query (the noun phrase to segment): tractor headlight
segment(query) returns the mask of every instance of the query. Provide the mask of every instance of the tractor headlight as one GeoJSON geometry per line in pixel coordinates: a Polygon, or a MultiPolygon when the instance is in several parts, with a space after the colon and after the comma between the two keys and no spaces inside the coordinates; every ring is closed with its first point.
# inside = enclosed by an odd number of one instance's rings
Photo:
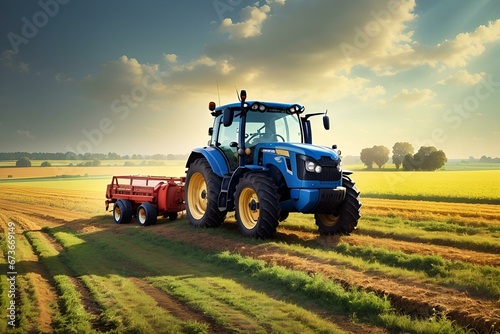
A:
{"type": "Polygon", "coordinates": [[[309,172],[314,172],[318,173],[318,174],[322,172],[322,167],[314,162],[312,161],[306,161],[305,164],[305,169],[309,172]]]}
{"type": "Polygon", "coordinates": [[[310,161],[306,161],[305,166],[307,171],[312,172],[314,172],[316,165],[314,162],[310,161]]]}

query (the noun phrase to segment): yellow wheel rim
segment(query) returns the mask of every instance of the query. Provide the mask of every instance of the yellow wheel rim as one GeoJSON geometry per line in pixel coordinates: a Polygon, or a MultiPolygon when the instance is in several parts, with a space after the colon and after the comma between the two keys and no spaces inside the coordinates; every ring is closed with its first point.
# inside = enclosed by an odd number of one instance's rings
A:
{"type": "Polygon", "coordinates": [[[141,224],[144,224],[146,220],[146,212],[144,208],[142,206],[140,209],[139,207],[138,214],[138,219],[141,224]]]}
{"type": "Polygon", "coordinates": [[[329,227],[335,226],[338,223],[340,216],[336,216],[332,214],[318,214],[319,219],[320,219],[324,226],[329,227]]]}
{"type": "Polygon", "coordinates": [[[114,216],[116,221],[120,220],[121,216],[121,210],[119,206],[117,205],[114,210],[114,216]]]}
{"type": "Polygon", "coordinates": [[[208,195],[206,183],[205,179],[201,173],[196,172],[192,176],[189,182],[188,195],[188,203],[190,212],[193,218],[197,220],[203,218],[207,208],[208,199],[208,195]]]}
{"type": "Polygon", "coordinates": [[[256,227],[260,213],[259,204],[259,199],[256,193],[253,189],[249,188],[244,188],[239,197],[238,205],[239,211],[239,216],[240,220],[244,227],[250,230],[256,227]]]}

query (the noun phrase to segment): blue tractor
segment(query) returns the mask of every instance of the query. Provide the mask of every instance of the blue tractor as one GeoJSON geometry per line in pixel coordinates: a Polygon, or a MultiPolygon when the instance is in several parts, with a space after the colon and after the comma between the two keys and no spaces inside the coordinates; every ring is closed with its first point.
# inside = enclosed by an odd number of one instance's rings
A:
{"type": "Polygon", "coordinates": [[[234,211],[239,229],[245,237],[270,238],[275,234],[279,222],[285,220],[290,212],[313,213],[320,235],[339,234],[348,234],[356,228],[360,215],[359,193],[349,175],[353,173],[342,169],[340,153],[335,144],[330,148],[312,144],[310,116],[323,115],[324,128],[329,130],[329,119],[326,113],[302,115],[305,108],[298,104],[288,104],[247,101],[244,89],[239,96],[241,102],[217,107],[213,101],[208,105],[215,122],[209,129],[210,140],[207,146],[193,150],[186,164],[185,205],[190,224],[200,227],[217,227],[223,224],[228,212],[234,211]]]}

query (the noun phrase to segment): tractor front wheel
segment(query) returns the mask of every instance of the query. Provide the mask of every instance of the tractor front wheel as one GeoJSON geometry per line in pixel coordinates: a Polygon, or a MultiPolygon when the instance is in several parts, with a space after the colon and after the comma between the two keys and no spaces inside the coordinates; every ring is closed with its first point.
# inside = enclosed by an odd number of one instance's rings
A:
{"type": "Polygon", "coordinates": [[[344,201],[329,214],[315,214],[315,220],[320,234],[322,235],[343,234],[348,235],[356,228],[360,215],[361,204],[359,200],[359,191],[356,189],[355,184],[348,176],[343,176],[343,185],[346,189],[346,193],[344,201]]]}
{"type": "Polygon", "coordinates": [[[186,211],[191,224],[198,227],[217,227],[223,224],[226,215],[226,211],[220,211],[218,207],[218,197],[221,187],[222,179],[213,172],[207,160],[200,158],[193,162],[190,166],[187,172],[185,189],[185,195],[186,211]]]}
{"type": "Polygon", "coordinates": [[[235,203],[236,219],[240,230],[245,237],[260,238],[266,239],[275,235],[280,217],[280,211],[279,198],[273,179],[264,174],[250,172],[241,178],[236,187],[235,194],[235,203]]]}

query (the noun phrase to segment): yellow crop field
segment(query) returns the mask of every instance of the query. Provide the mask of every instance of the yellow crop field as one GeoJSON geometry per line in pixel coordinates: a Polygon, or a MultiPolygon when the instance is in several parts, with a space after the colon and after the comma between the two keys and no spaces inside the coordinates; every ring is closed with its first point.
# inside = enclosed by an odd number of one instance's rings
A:
{"type": "Polygon", "coordinates": [[[489,200],[500,202],[500,170],[479,170],[475,171],[447,171],[425,172],[393,171],[367,171],[355,172],[352,177],[356,182],[358,188],[364,195],[373,195],[377,197],[383,197],[387,195],[392,198],[409,198],[413,197],[425,199],[430,197],[444,199],[452,199],[456,198],[462,200],[469,199],[474,201],[489,200]]]}
{"type": "Polygon", "coordinates": [[[0,168],[0,180],[5,179],[32,178],[64,176],[95,176],[128,175],[138,175],[177,176],[185,174],[185,162],[172,162],[171,164],[160,166],[143,166],[139,165],[135,166],[123,166],[123,164],[115,166],[81,167],[74,166],[74,167],[63,166],[59,167],[4,167],[0,168]]]}

